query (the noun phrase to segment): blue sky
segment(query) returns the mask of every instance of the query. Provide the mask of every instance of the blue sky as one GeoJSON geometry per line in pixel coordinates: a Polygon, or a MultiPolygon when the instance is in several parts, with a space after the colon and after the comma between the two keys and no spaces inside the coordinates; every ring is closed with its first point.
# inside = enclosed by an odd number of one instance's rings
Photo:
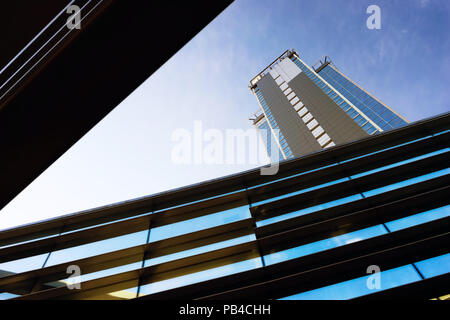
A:
{"type": "Polygon", "coordinates": [[[203,128],[228,129],[249,128],[248,116],[259,108],[248,88],[249,80],[286,49],[295,48],[305,62],[312,64],[324,55],[328,55],[342,72],[409,120],[414,121],[450,111],[450,56],[450,36],[450,3],[446,0],[404,0],[376,1],[372,0],[266,1],[241,0],[235,2],[194,38],[95,127],[0,212],[0,229],[6,228],[159,192],[249,169],[255,164],[223,165],[175,165],[170,156],[174,145],[171,134],[180,127],[192,131],[194,121],[201,120],[203,128]],[[366,29],[367,8],[372,3],[381,8],[381,30],[366,29]]]}

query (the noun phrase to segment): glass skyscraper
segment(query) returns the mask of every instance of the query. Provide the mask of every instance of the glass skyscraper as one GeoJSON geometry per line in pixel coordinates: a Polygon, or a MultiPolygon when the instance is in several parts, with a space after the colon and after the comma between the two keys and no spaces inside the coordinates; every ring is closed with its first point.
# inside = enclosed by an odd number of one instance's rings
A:
{"type": "Polygon", "coordinates": [[[331,64],[326,58],[316,70],[302,61],[297,53],[293,50],[287,50],[279,57],[251,80],[250,87],[259,102],[261,110],[254,120],[254,124],[261,132],[264,141],[271,141],[266,144],[268,153],[271,158],[274,151],[273,144],[277,145],[279,149],[280,159],[287,159],[318,151],[336,145],[360,139],[375,134],[406,125],[408,121],[352,81],[331,64]]]}

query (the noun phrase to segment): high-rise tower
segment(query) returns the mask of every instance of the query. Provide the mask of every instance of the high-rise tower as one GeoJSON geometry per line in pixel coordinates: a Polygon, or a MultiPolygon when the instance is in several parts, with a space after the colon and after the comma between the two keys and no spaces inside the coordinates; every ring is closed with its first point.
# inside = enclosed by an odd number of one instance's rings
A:
{"type": "Polygon", "coordinates": [[[303,62],[294,50],[287,50],[279,57],[251,80],[250,87],[260,104],[261,110],[253,120],[254,125],[259,128],[271,159],[274,150],[279,150],[279,160],[286,159],[311,153],[328,147],[356,140],[381,132],[406,125],[408,122],[394,111],[352,81],[331,64],[329,59],[325,58],[316,69],[303,62]]]}

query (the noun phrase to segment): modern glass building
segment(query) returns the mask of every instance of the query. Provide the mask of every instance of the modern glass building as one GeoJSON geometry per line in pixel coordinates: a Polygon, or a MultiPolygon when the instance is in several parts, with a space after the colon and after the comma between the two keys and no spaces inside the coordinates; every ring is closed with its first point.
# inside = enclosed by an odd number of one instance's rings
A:
{"type": "Polygon", "coordinates": [[[450,188],[450,113],[373,135],[282,162],[277,175],[261,175],[259,168],[195,185],[6,230],[0,231],[0,299],[250,299],[371,299],[395,298],[446,299],[450,278],[450,188]],[[380,270],[380,287],[370,285],[371,270],[380,270]]]}
{"type": "MultiPolygon", "coordinates": [[[[368,136],[403,126],[408,123],[405,119],[352,81],[331,64],[327,57],[316,70],[302,61],[296,52],[287,50],[279,57],[251,80],[250,85],[251,90],[255,95],[261,107],[261,111],[254,120],[254,125],[259,129],[269,128],[271,144],[277,144],[283,159],[288,159],[324,149],[336,145],[356,140],[368,136]],[[274,135],[275,129],[278,134],[274,135]]],[[[268,152],[270,156],[274,149],[268,152]]]]}

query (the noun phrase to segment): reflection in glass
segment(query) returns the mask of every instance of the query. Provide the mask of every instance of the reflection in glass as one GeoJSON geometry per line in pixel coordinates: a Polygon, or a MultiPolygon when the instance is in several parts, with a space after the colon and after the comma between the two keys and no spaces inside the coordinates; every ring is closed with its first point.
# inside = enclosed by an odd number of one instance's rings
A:
{"type": "Polygon", "coordinates": [[[203,246],[179,252],[158,257],[149,259],[145,261],[145,267],[179,259],[211,251],[244,243],[256,240],[255,234],[250,234],[252,235],[248,235],[240,237],[203,246]]]}
{"type": "Polygon", "coordinates": [[[150,242],[152,242],[193,232],[225,224],[234,222],[248,218],[250,218],[249,205],[239,207],[196,218],[175,223],[151,229],[150,238],[150,242]]]}
{"type": "Polygon", "coordinates": [[[414,263],[424,277],[428,278],[444,274],[450,272],[450,253],[442,255],[414,263]]]}
{"type": "Polygon", "coordinates": [[[255,258],[231,264],[186,275],[152,283],[141,286],[139,296],[146,295],[166,290],[212,279],[221,277],[257,268],[262,267],[261,258],[255,258]]]}
{"type": "Polygon", "coordinates": [[[16,273],[20,273],[33,270],[42,268],[47,257],[48,253],[37,255],[16,260],[0,263],[0,272],[4,271],[16,273]]]}
{"type": "Polygon", "coordinates": [[[450,169],[446,168],[446,169],[441,170],[430,173],[420,176],[409,179],[399,182],[378,188],[368,191],[363,192],[364,196],[368,197],[371,196],[390,191],[417,183],[438,177],[445,175],[450,173],[450,169]]]}
{"type": "Polygon", "coordinates": [[[408,265],[380,272],[380,289],[375,288],[369,289],[368,282],[369,277],[373,276],[372,274],[332,285],[305,292],[293,295],[280,299],[281,300],[344,300],[353,298],[392,288],[421,280],[420,276],[415,270],[412,265],[408,265]]]}
{"type": "Polygon", "coordinates": [[[406,217],[388,222],[387,221],[386,225],[391,232],[410,227],[431,221],[450,216],[450,205],[448,205],[443,207],[437,208],[427,211],[406,217]]]}
{"type": "Polygon", "coordinates": [[[82,245],[64,249],[55,251],[51,253],[46,266],[49,266],[71,261],[85,258],[131,247],[138,245],[145,244],[147,239],[148,230],[145,230],[128,234],[121,236],[103,240],[89,243],[82,245]]]}
{"type": "Polygon", "coordinates": [[[304,256],[329,249],[335,248],[341,246],[377,236],[387,233],[386,229],[381,225],[377,225],[372,227],[367,228],[344,234],[330,238],[307,244],[281,251],[264,256],[264,260],[267,266],[268,265],[292,259],[304,256]]]}
{"type": "Polygon", "coordinates": [[[256,222],[257,227],[259,227],[277,222],[300,216],[317,211],[329,208],[343,204],[362,199],[362,197],[360,194],[356,194],[347,197],[320,204],[318,205],[306,208],[293,212],[279,216],[256,222]]]}

